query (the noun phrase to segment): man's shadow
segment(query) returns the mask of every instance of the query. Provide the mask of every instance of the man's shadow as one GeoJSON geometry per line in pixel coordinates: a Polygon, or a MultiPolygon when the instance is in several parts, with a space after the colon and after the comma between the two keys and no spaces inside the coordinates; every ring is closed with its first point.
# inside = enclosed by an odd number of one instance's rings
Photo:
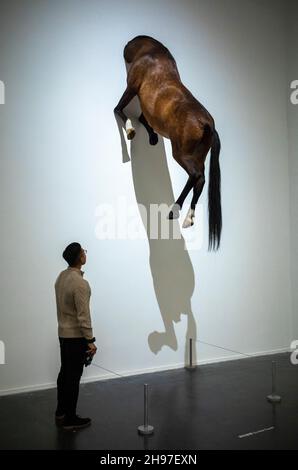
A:
{"type": "MultiPolygon", "coordinates": [[[[131,159],[129,156],[123,130],[122,122],[116,117],[120,135],[122,148],[122,159],[124,163],[131,160],[132,174],[137,203],[145,207],[147,215],[140,209],[140,214],[147,234],[150,251],[149,260],[155,293],[165,328],[162,332],[154,331],[148,335],[148,343],[152,352],[156,354],[161,350],[163,346],[168,346],[176,351],[178,347],[174,324],[181,320],[181,314],[187,315],[187,327],[185,345],[185,364],[189,364],[189,337],[196,341],[196,324],[191,305],[191,299],[194,289],[194,273],[189,254],[185,247],[185,241],[181,234],[180,227],[177,220],[163,220],[162,223],[167,223],[170,227],[174,225],[175,237],[170,236],[166,239],[162,239],[162,233],[158,229],[158,236],[154,240],[150,235],[150,204],[166,204],[170,207],[174,202],[174,196],[166,156],[163,138],[159,135],[159,143],[154,146],[150,146],[148,134],[143,125],[139,123],[137,118],[141,113],[138,99],[136,98],[126,107],[126,113],[131,119],[137,134],[131,142],[131,159]]],[[[193,362],[196,363],[196,355],[194,342],[193,355],[193,362]]]]}

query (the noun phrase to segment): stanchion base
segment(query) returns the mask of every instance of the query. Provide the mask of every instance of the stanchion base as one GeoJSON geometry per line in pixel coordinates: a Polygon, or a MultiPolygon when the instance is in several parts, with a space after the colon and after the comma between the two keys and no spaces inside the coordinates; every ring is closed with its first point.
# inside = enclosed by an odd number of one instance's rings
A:
{"type": "Polygon", "coordinates": [[[274,394],[271,394],[266,397],[268,401],[268,402],[273,403],[280,403],[281,401],[281,397],[278,395],[274,394]]]}
{"type": "Polygon", "coordinates": [[[189,366],[185,366],[185,369],[189,371],[193,371],[197,369],[197,366],[195,365],[191,365],[193,366],[187,365],[189,366]]]}
{"type": "Polygon", "coordinates": [[[142,435],[148,435],[153,434],[154,430],[154,427],[150,425],[142,425],[138,427],[138,433],[142,435]]]}

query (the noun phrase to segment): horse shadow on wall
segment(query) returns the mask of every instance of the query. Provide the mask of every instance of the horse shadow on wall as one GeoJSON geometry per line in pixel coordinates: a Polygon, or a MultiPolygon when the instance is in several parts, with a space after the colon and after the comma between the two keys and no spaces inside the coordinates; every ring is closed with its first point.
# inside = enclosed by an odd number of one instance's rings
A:
{"type": "MultiPolygon", "coordinates": [[[[170,227],[174,224],[175,238],[171,235],[166,239],[162,238],[160,229],[155,239],[150,236],[150,204],[159,205],[163,204],[172,205],[174,201],[174,196],[166,156],[163,138],[159,135],[159,143],[153,147],[149,143],[148,134],[143,125],[139,123],[137,118],[141,113],[137,97],[126,108],[136,130],[136,134],[131,143],[131,156],[129,156],[121,122],[116,116],[122,147],[122,162],[131,161],[132,174],[137,204],[146,207],[147,216],[140,210],[142,221],[146,231],[150,250],[149,260],[155,294],[159,307],[165,330],[161,332],[155,331],[151,332],[148,337],[148,343],[152,353],[157,354],[163,346],[167,346],[174,350],[178,349],[177,341],[174,324],[181,320],[181,314],[187,315],[187,327],[186,331],[184,355],[185,364],[189,363],[189,338],[196,340],[196,322],[192,311],[191,300],[194,289],[194,271],[189,254],[185,247],[185,242],[180,230],[178,220],[166,220],[170,227]]],[[[194,346],[193,357],[194,364],[197,359],[194,346]]]]}

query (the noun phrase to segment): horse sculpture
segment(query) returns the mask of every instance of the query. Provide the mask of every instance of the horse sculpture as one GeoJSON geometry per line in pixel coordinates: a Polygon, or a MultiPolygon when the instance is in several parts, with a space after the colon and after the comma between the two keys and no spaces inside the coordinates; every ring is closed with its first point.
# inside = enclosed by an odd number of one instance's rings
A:
{"type": "Polygon", "coordinates": [[[179,212],[189,192],[193,189],[193,195],[190,208],[183,223],[183,228],[189,227],[194,224],[195,208],[205,183],[205,161],[208,153],[211,148],[208,196],[209,224],[209,249],[218,250],[220,243],[222,224],[219,155],[221,146],[219,137],[212,117],[202,104],[198,102],[181,81],[175,60],[168,49],[160,42],[148,36],[138,36],[127,43],[124,49],[124,60],[128,64],[127,81],[127,87],[114,111],[123,120],[128,140],[134,139],[135,130],[130,119],[122,111],[137,94],[142,110],[139,120],[145,127],[148,132],[150,145],[155,145],[158,141],[158,134],[170,139],[173,157],[187,173],[189,177],[185,186],[169,213],[168,219],[179,218],[179,212]]]}

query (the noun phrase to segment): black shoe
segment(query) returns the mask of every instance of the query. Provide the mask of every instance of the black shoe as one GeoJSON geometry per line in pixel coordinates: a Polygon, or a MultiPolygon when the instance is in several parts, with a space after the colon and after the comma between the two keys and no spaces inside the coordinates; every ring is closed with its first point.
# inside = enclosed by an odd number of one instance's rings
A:
{"type": "Polygon", "coordinates": [[[62,426],[64,430],[72,430],[81,429],[89,426],[90,424],[91,426],[91,419],[89,418],[82,418],[78,416],[73,417],[75,418],[65,418],[65,419],[62,426]]]}
{"type": "Polygon", "coordinates": [[[61,415],[57,415],[56,413],[55,418],[55,422],[58,427],[61,427],[64,423],[65,418],[65,414],[61,415]]]}

